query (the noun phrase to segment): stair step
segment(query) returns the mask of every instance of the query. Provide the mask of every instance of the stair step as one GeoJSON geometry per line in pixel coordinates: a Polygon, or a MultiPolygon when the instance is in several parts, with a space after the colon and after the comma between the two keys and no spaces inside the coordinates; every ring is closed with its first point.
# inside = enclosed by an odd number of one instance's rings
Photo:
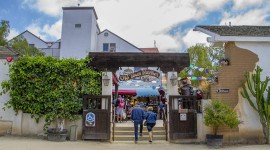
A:
{"type": "MultiPolygon", "coordinates": [[[[134,141],[134,135],[115,135],[114,140],[115,141],[134,141]]],[[[157,140],[166,140],[166,136],[164,135],[153,135],[153,139],[154,141],[157,140]]],[[[143,135],[141,138],[139,135],[138,140],[141,141],[148,141],[149,139],[148,135],[143,135]]]]}
{"type": "MultiPolygon", "coordinates": [[[[114,134],[117,135],[134,135],[134,131],[128,131],[122,130],[121,130],[114,131],[114,134]]],[[[166,134],[165,130],[159,130],[155,131],[157,130],[153,130],[153,134],[156,135],[165,135],[166,134]]],[[[148,131],[144,130],[143,133],[143,135],[148,135],[148,131]]]]}
{"type": "MultiPolygon", "coordinates": [[[[119,131],[120,130],[133,131],[134,131],[134,127],[115,127],[115,130],[119,131]]],[[[165,128],[163,127],[155,127],[154,126],[153,131],[161,130],[165,130],[165,128]]],[[[146,126],[145,128],[144,126],[143,129],[147,130],[146,126]]]]}

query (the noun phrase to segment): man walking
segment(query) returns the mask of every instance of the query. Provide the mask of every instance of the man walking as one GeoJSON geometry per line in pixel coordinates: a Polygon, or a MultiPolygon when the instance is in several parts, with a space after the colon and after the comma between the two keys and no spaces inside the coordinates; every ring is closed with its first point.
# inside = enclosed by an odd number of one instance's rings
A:
{"type": "Polygon", "coordinates": [[[143,124],[144,116],[144,112],[142,108],[140,108],[140,104],[138,102],[136,106],[132,111],[131,114],[131,118],[134,122],[134,129],[135,139],[135,143],[137,143],[138,139],[138,125],[140,125],[140,136],[142,136],[143,124]]]}

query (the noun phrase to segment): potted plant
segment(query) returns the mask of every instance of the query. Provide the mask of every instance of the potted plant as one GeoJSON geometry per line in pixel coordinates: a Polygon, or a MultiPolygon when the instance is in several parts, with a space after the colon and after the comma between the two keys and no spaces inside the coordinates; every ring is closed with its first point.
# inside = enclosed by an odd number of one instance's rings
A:
{"type": "Polygon", "coordinates": [[[227,105],[221,101],[217,100],[213,100],[213,101],[205,106],[204,113],[204,124],[207,126],[212,127],[213,131],[213,134],[208,134],[206,135],[206,139],[207,145],[211,146],[218,147],[222,146],[223,140],[223,135],[218,135],[217,133],[220,126],[227,126],[231,128],[237,127],[238,126],[240,122],[235,111],[227,105]]]}

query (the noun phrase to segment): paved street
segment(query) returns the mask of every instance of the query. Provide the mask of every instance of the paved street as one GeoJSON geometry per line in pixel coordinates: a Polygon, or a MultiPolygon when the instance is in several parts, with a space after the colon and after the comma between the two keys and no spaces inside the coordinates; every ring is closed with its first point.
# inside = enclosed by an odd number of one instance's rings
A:
{"type": "MultiPolygon", "coordinates": [[[[202,144],[182,144],[160,143],[156,143],[150,144],[147,142],[135,144],[131,143],[120,142],[114,143],[95,141],[80,141],[71,142],[73,141],[61,142],[53,142],[38,138],[34,138],[14,136],[0,136],[0,150],[182,150],[203,150],[210,149],[206,145],[202,144]]],[[[270,150],[270,145],[236,145],[234,146],[225,146],[220,149],[224,150],[270,150]]]]}

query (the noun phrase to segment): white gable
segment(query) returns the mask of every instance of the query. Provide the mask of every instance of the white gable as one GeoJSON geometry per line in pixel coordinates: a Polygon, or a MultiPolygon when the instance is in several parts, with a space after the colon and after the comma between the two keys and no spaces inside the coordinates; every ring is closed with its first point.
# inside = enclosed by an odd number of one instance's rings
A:
{"type": "Polygon", "coordinates": [[[127,41],[113,33],[108,30],[105,30],[99,34],[98,37],[98,42],[97,51],[99,52],[103,52],[103,46],[104,44],[108,44],[109,45],[108,49],[109,53],[110,51],[121,52],[142,52],[141,50],[127,41]],[[115,43],[115,49],[111,49],[110,45],[111,43],[115,43]]]}
{"type": "Polygon", "coordinates": [[[39,49],[45,48],[49,47],[47,45],[47,43],[46,43],[41,39],[34,35],[28,31],[25,31],[25,32],[21,34],[27,41],[29,45],[34,44],[35,47],[39,49]]]}

